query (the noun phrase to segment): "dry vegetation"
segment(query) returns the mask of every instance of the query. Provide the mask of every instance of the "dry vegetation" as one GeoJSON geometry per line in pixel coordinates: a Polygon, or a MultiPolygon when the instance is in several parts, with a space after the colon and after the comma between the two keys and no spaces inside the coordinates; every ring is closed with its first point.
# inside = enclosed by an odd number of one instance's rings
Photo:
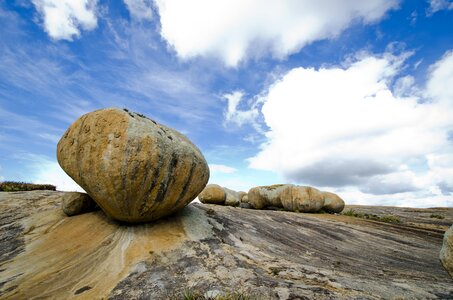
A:
{"type": "Polygon", "coordinates": [[[48,184],[36,184],[21,182],[7,181],[3,181],[5,182],[0,182],[0,191],[7,192],[25,191],[40,190],[50,190],[54,191],[56,190],[56,186],[48,184]]]}
{"type": "Polygon", "coordinates": [[[389,223],[393,223],[397,224],[402,222],[400,220],[397,216],[391,215],[380,216],[373,214],[361,213],[357,212],[353,209],[351,209],[347,211],[342,213],[342,215],[343,215],[360,218],[367,219],[389,223]]]}

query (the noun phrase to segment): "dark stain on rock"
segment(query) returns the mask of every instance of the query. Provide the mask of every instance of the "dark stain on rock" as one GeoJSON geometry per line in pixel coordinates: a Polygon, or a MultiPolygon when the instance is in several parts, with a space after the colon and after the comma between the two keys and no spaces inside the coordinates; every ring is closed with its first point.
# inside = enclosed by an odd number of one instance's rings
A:
{"type": "Polygon", "coordinates": [[[23,251],[25,246],[23,233],[24,229],[19,222],[23,215],[18,208],[11,208],[4,210],[1,214],[2,218],[0,218],[0,264],[13,258],[23,251]]]}
{"type": "Polygon", "coordinates": [[[80,288],[74,292],[74,295],[77,295],[82,293],[91,289],[93,287],[87,286],[83,286],[85,287],[80,288]]]}

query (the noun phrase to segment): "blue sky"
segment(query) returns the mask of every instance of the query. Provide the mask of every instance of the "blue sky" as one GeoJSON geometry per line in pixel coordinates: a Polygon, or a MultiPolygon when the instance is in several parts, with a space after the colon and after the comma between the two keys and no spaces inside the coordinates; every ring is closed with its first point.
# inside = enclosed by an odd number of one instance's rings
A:
{"type": "Polygon", "coordinates": [[[202,150],[211,168],[211,182],[239,190],[246,190],[253,186],[285,182],[309,185],[339,193],[348,203],[413,206],[453,206],[453,2],[445,0],[402,1],[396,0],[343,1],[273,0],[125,0],[121,1],[81,0],[0,0],[0,179],[55,183],[61,191],[78,189],[57,165],[55,155],[56,143],[69,125],[82,114],[103,107],[124,107],[142,113],[184,133],[202,150]]]}

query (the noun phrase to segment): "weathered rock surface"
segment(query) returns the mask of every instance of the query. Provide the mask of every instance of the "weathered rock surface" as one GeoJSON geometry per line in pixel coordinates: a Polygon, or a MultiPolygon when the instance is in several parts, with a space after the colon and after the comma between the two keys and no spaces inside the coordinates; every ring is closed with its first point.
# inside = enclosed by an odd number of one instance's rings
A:
{"type": "Polygon", "coordinates": [[[106,217],[102,210],[67,218],[60,208],[63,192],[35,191],[31,192],[0,193],[0,299],[72,299],[183,299],[174,296],[188,290],[225,294],[232,291],[245,292],[264,299],[453,299],[453,281],[440,263],[439,254],[444,233],[453,222],[453,209],[424,209],[352,206],[356,211],[399,216],[402,224],[391,224],[339,215],[321,214],[302,214],[281,211],[253,210],[217,205],[190,204],[178,213],[152,223],[133,225],[119,224],[106,217]],[[442,220],[429,217],[433,214],[445,216],[442,220]]]}
{"type": "Polygon", "coordinates": [[[291,211],[306,212],[318,212],[323,207],[324,203],[324,197],[322,193],[317,189],[312,187],[291,185],[281,191],[281,202],[283,206],[287,210],[291,211]]]}
{"type": "Polygon", "coordinates": [[[224,203],[226,199],[226,193],[224,189],[220,186],[216,184],[208,184],[198,196],[198,198],[202,203],[213,204],[224,204],[224,203]]]}
{"type": "Polygon", "coordinates": [[[282,191],[288,187],[293,185],[287,184],[275,184],[277,185],[255,187],[249,190],[248,195],[248,202],[253,208],[258,209],[262,209],[269,206],[278,207],[282,207],[281,196],[282,191]]]}
{"type": "Polygon", "coordinates": [[[255,187],[249,190],[247,200],[253,208],[257,209],[272,208],[276,209],[283,208],[290,211],[305,212],[317,212],[324,206],[324,195],[318,190],[316,188],[304,186],[299,186],[291,184],[275,184],[277,185],[255,187]]]}
{"type": "Polygon", "coordinates": [[[239,205],[241,201],[241,196],[239,192],[230,189],[223,187],[225,188],[223,188],[226,194],[225,205],[230,206],[239,206],[239,205]]]}
{"type": "Polygon", "coordinates": [[[96,210],[98,207],[96,203],[89,195],[85,193],[73,192],[68,192],[63,195],[62,200],[62,209],[64,213],[68,216],[72,216],[92,211],[96,210]]]}
{"type": "Polygon", "coordinates": [[[322,192],[322,193],[324,200],[324,204],[322,208],[324,210],[327,212],[332,213],[339,213],[344,210],[345,203],[337,194],[329,192],[322,192]]]}
{"type": "Polygon", "coordinates": [[[453,224],[446,232],[444,236],[443,243],[440,254],[440,259],[442,263],[445,268],[453,278],[453,224]]]}
{"type": "Polygon", "coordinates": [[[57,156],[60,165],[98,204],[106,214],[117,220],[128,222],[139,222],[155,220],[178,211],[194,199],[206,185],[209,177],[209,168],[200,150],[183,135],[142,115],[115,108],[109,108],[92,112],[82,116],[72,124],[58,143],[57,156]]]}

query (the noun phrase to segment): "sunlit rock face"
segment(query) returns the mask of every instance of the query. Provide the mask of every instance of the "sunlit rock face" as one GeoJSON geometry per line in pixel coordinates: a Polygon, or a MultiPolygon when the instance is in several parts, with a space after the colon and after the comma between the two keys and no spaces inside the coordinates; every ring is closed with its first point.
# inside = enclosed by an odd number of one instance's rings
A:
{"type": "Polygon", "coordinates": [[[209,291],[217,291],[223,298],[238,292],[253,299],[453,299],[453,280],[438,259],[444,233],[453,222],[453,208],[416,209],[412,208],[367,206],[346,206],[359,213],[398,217],[401,221],[398,225],[336,214],[304,214],[282,211],[244,209],[222,205],[207,205],[193,202],[174,215],[150,223],[132,224],[121,224],[110,219],[100,210],[68,217],[62,211],[61,204],[67,193],[55,191],[34,191],[26,192],[0,193],[0,299],[183,299],[188,290],[201,295],[209,291]],[[442,215],[442,219],[432,218],[431,215],[442,215]]]}
{"type": "Polygon", "coordinates": [[[291,211],[308,212],[316,212],[320,211],[324,204],[324,198],[321,192],[317,189],[312,187],[304,186],[299,186],[291,185],[284,189],[281,194],[281,198],[282,204],[284,208],[291,211]]]}
{"type": "Polygon", "coordinates": [[[224,203],[226,199],[226,193],[222,187],[216,184],[208,184],[198,196],[198,198],[202,203],[213,204],[224,204],[224,203]]]}
{"type": "Polygon", "coordinates": [[[107,215],[119,221],[132,222],[154,221],[181,209],[194,199],[204,188],[209,178],[209,169],[205,159],[199,149],[186,137],[175,130],[160,124],[142,115],[117,108],[109,108],[92,112],[82,116],[71,125],[59,142],[57,148],[57,158],[60,165],[98,204],[107,215]]]}
{"type": "Polygon", "coordinates": [[[322,208],[325,211],[331,213],[340,213],[344,208],[345,204],[344,200],[340,198],[337,194],[329,192],[322,192],[322,194],[324,198],[324,204],[322,208]]]}

